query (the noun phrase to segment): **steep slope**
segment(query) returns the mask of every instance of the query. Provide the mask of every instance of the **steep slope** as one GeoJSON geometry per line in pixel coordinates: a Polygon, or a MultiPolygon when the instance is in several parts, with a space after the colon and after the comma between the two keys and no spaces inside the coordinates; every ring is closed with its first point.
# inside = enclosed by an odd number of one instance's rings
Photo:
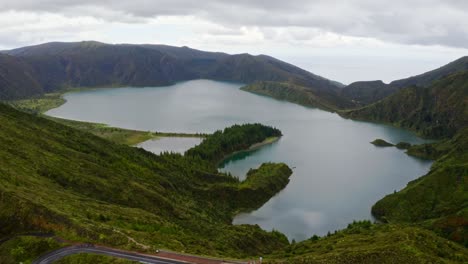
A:
{"type": "Polygon", "coordinates": [[[300,104],[306,106],[314,107],[330,111],[334,111],[341,109],[351,108],[355,106],[355,104],[338,95],[338,91],[327,89],[319,89],[297,85],[289,82],[278,82],[262,81],[260,82],[256,82],[241,88],[243,90],[257,94],[269,96],[278,99],[300,104]]]}
{"type": "Polygon", "coordinates": [[[280,251],[266,257],[264,263],[287,264],[306,264],[310,263],[319,264],[335,264],[348,263],[371,264],[380,263],[384,264],[405,263],[417,264],[434,263],[465,263],[468,259],[468,249],[440,237],[430,231],[408,225],[382,224],[373,224],[369,221],[356,221],[349,224],[347,228],[322,237],[315,236],[308,240],[292,244],[280,251]]]}
{"type": "Polygon", "coordinates": [[[437,159],[429,173],[418,179],[411,182],[401,191],[388,195],[373,206],[372,212],[379,220],[395,223],[410,223],[434,230],[439,234],[466,246],[468,242],[468,235],[467,231],[468,219],[468,158],[467,154],[468,144],[468,72],[462,72],[438,80],[428,87],[413,86],[402,90],[378,102],[360,109],[340,113],[349,118],[388,123],[411,129],[425,136],[442,138],[446,139],[432,144],[410,147],[407,153],[421,157],[437,159]]]}
{"type": "Polygon", "coordinates": [[[387,123],[406,128],[416,131],[424,136],[441,138],[444,137],[451,137],[460,129],[468,125],[468,72],[464,72],[447,77],[435,82],[427,88],[415,86],[403,89],[397,93],[371,105],[359,109],[341,112],[342,115],[349,118],[387,123]]]}
{"type": "Polygon", "coordinates": [[[208,254],[237,256],[270,252],[287,244],[286,237],[276,232],[266,232],[255,226],[231,226],[232,217],[236,212],[258,207],[287,184],[292,171],[284,164],[265,164],[250,174],[248,181],[241,182],[227,175],[218,173],[214,165],[197,157],[185,157],[174,154],[157,156],[141,149],[117,145],[88,133],[73,129],[46,119],[23,113],[0,104],[0,224],[0,238],[21,232],[55,232],[58,236],[75,241],[87,241],[140,250],[151,250],[162,248],[208,254]]]}
{"type": "Polygon", "coordinates": [[[208,79],[249,83],[257,81],[277,81],[294,83],[315,90],[327,91],[330,96],[338,96],[337,91],[342,87],[339,83],[331,81],[284,62],[265,55],[253,56],[249,54],[230,55],[223,53],[208,52],[191,49],[187,47],[174,47],[162,45],[132,45],[128,44],[112,45],[91,41],[69,43],[55,42],[5,51],[6,54],[20,58],[29,64],[37,73],[37,81],[45,91],[49,92],[68,87],[78,87],[119,86],[123,85],[138,86],[154,86],[171,84],[178,81],[204,78],[208,79]]]}
{"type": "Polygon", "coordinates": [[[468,55],[439,68],[422,74],[399,80],[395,80],[389,84],[386,84],[380,81],[370,81],[356,82],[344,87],[341,94],[345,97],[360,103],[364,105],[372,103],[382,99],[402,89],[410,86],[429,87],[433,82],[449,75],[468,70],[468,55]]]}
{"type": "Polygon", "coordinates": [[[137,46],[119,45],[110,45],[94,42],[85,42],[81,43],[53,43],[15,50],[8,53],[21,58],[30,64],[37,73],[37,79],[47,92],[55,91],[67,87],[84,87],[126,85],[140,86],[157,85],[167,85],[179,80],[194,78],[194,76],[187,73],[176,59],[156,50],[137,46]]]}
{"type": "Polygon", "coordinates": [[[439,147],[446,150],[439,154],[429,173],[411,182],[402,190],[396,193],[388,195],[376,203],[372,208],[372,212],[374,216],[383,221],[395,223],[408,223],[417,224],[436,231],[439,234],[464,245],[468,247],[468,151],[468,127],[463,128],[465,129],[460,130],[454,138],[445,142],[435,143],[432,145],[443,145],[439,147]]]}
{"type": "Polygon", "coordinates": [[[3,54],[0,54],[0,99],[19,99],[26,98],[33,95],[39,95],[43,94],[42,86],[40,84],[37,80],[36,71],[21,59],[11,56],[3,54]]]}
{"type": "Polygon", "coordinates": [[[415,85],[422,87],[427,87],[431,85],[435,81],[452,74],[465,71],[468,71],[468,56],[465,56],[454,61],[437,69],[418,75],[404,79],[394,81],[390,83],[390,86],[395,87],[401,88],[415,85]]]}

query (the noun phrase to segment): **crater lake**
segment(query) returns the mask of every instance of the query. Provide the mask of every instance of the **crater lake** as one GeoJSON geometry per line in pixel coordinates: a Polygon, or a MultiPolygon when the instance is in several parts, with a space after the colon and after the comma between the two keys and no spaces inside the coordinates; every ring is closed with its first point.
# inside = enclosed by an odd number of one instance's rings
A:
{"type": "MultiPolygon", "coordinates": [[[[411,143],[422,143],[426,141],[407,131],[389,126],[344,119],[337,114],[253,94],[239,90],[242,84],[229,83],[206,80],[195,80],[164,87],[95,89],[64,94],[67,103],[46,113],[51,116],[69,119],[102,123],[112,126],[133,129],[164,132],[210,133],[234,124],[249,123],[261,123],[279,128],[285,135],[278,141],[254,151],[235,155],[221,164],[220,170],[229,172],[243,180],[248,169],[257,167],[264,162],[284,162],[293,168],[293,174],[286,188],[257,210],[239,215],[234,219],[233,224],[257,224],[267,230],[276,229],[286,234],[289,239],[304,240],[315,234],[322,235],[344,227],[354,220],[372,219],[370,212],[371,206],[382,197],[404,187],[410,181],[428,172],[432,162],[413,158],[396,148],[380,148],[368,143],[378,137],[393,143],[403,141],[411,143]]],[[[200,140],[195,139],[187,140],[174,138],[169,140],[148,142],[139,146],[158,153],[163,150],[182,152],[200,140]]]]}

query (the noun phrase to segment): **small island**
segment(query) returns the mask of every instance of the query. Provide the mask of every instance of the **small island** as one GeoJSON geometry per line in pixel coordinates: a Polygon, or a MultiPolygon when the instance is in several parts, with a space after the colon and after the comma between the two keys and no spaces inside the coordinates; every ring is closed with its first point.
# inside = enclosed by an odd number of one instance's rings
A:
{"type": "Polygon", "coordinates": [[[382,139],[375,139],[374,141],[370,142],[372,144],[378,147],[390,147],[394,146],[394,145],[382,139]]]}

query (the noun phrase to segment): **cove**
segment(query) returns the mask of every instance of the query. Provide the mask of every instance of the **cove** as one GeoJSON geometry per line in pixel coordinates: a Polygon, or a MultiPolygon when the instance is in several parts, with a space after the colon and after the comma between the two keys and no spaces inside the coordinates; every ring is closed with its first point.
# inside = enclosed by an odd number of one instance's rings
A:
{"type": "MultiPolygon", "coordinates": [[[[47,111],[47,115],[70,119],[102,123],[122,128],[167,132],[208,133],[236,124],[257,122],[279,128],[284,135],[279,141],[250,152],[243,152],[233,156],[221,164],[221,170],[230,172],[242,179],[250,168],[257,167],[264,162],[284,162],[294,169],[288,186],[258,210],[238,215],[234,220],[234,224],[257,224],[267,230],[275,229],[298,241],[308,238],[314,234],[321,235],[343,228],[354,220],[371,219],[370,208],[374,203],[385,195],[402,188],[410,181],[425,174],[430,168],[431,162],[409,157],[402,151],[395,148],[380,148],[368,143],[379,137],[393,143],[404,141],[415,144],[426,142],[410,132],[389,126],[344,119],[335,114],[241,91],[239,84],[202,80],[195,80],[164,87],[96,89],[65,94],[66,103],[58,108],[47,111]]],[[[156,140],[152,148],[161,149],[156,140]]]]}

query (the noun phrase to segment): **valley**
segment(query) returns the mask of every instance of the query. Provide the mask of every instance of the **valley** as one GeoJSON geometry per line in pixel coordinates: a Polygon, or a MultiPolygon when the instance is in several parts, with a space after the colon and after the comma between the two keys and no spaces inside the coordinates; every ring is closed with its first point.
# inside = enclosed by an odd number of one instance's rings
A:
{"type": "MultiPolygon", "coordinates": [[[[131,251],[153,252],[157,249],[168,249],[200,255],[246,259],[264,256],[266,263],[432,263],[463,263],[468,261],[467,205],[467,154],[468,96],[466,56],[433,71],[386,84],[380,81],[358,82],[346,86],[265,55],[229,54],[160,45],[116,45],[87,41],[72,43],[55,42],[1,52],[0,63],[0,149],[0,260],[6,263],[31,262],[43,253],[68,245],[66,241],[107,245],[131,251]],[[31,232],[53,233],[61,239],[27,236],[31,232]],[[174,141],[156,140],[165,137],[174,141]]],[[[93,255],[75,256],[62,260],[66,263],[84,259],[88,262],[113,260],[93,255]]]]}

